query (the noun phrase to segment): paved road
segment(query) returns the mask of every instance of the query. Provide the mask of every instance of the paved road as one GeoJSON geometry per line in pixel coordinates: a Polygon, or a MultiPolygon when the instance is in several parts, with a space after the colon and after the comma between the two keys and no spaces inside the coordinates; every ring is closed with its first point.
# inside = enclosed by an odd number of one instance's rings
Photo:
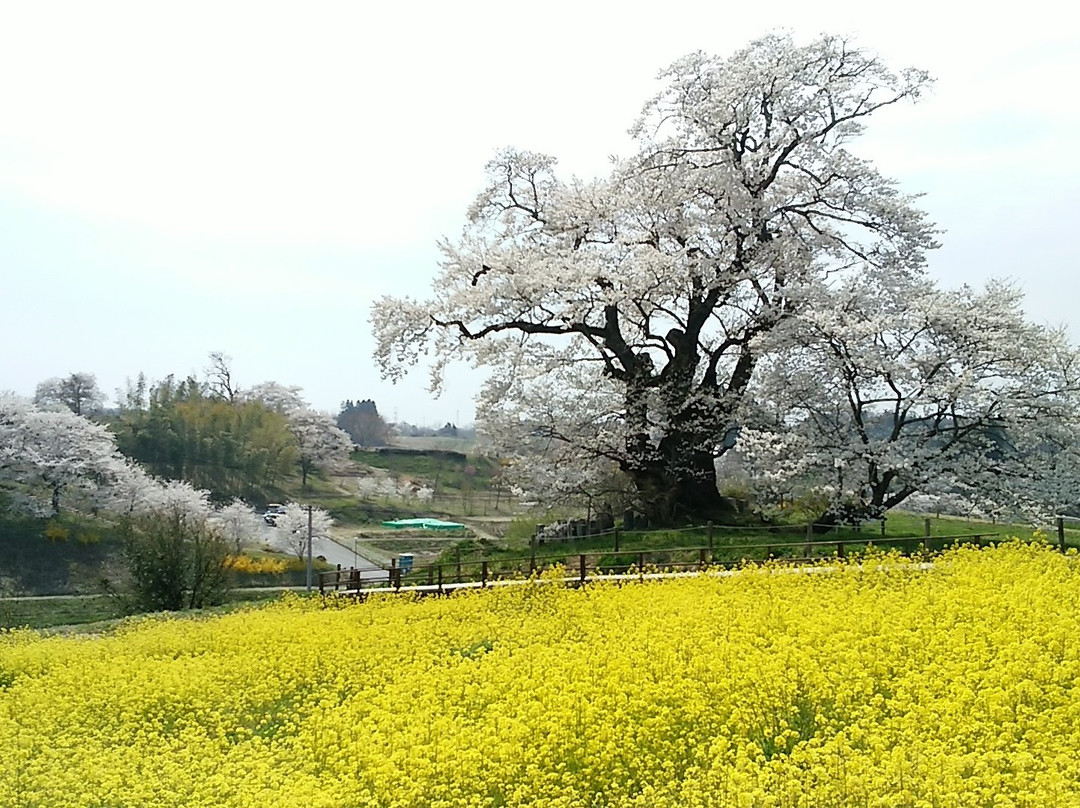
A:
{"type": "Polygon", "coordinates": [[[373,581],[387,578],[388,573],[373,561],[357,553],[351,548],[327,538],[314,537],[312,545],[313,555],[317,557],[323,557],[329,564],[336,565],[340,564],[342,568],[356,568],[360,570],[362,581],[373,581]]]}

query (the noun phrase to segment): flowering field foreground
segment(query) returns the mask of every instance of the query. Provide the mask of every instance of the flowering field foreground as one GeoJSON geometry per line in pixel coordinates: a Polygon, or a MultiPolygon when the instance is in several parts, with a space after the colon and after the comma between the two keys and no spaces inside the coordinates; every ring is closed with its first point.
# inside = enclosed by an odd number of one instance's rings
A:
{"type": "Polygon", "coordinates": [[[43,638],[25,631],[0,635],[0,806],[567,806],[1054,806],[1080,803],[1080,559],[1016,543],[991,550],[952,551],[925,572],[897,559],[871,572],[848,565],[835,574],[776,574],[756,569],[732,576],[568,590],[548,583],[409,602],[402,599],[325,607],[300,599],[206,621],[152,619],[97,639],[43,638]]]}

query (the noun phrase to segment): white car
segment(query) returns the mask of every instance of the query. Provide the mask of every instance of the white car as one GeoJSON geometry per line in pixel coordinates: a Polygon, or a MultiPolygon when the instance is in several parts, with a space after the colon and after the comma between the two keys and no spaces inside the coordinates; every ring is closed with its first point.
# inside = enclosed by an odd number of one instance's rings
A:
{"type": "Polygon", "coordinates": [[[267,510],[263,515],[263,519],[266,524],[270,526],[276,527],[276,520],[278,516],[285,514],[286,510],[284,505],[275,503],[271,503],[267,505],[267,510]]]}

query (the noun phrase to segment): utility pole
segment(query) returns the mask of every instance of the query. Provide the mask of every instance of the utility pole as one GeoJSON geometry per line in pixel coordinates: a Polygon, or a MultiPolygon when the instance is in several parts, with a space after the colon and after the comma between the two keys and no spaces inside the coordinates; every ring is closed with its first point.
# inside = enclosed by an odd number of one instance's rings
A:
{"type": "Polygon", "coordinates": [[[312,506],[308,504],[307,509],[308,518],[307,537],[306,589],[309,594],[312,590],[313,574],[312,530],[312,506]]]}

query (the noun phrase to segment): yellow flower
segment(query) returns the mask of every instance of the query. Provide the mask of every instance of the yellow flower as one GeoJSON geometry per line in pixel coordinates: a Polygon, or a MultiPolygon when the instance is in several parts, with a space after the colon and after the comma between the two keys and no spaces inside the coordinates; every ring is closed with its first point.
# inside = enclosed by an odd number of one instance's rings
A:
{"type": "Polygon", "coordinates": [[[23,631],[0,633],[0,805],[85,806],[451,806],[616,806],[620,807],[1080,805],[1080,629],[1080,560],[1039,546],[1012,543],[986,550],[957,548],[925,570],[896,556],[840,565],[834,574],[797,574],[779,565],[677,580],[567,589],[551,576],[524,585],[423,600],[388,597],[355,604],[291,597],[264,608],[207,619],[142,619],[99,638],[51,638],[23,631]]]}

